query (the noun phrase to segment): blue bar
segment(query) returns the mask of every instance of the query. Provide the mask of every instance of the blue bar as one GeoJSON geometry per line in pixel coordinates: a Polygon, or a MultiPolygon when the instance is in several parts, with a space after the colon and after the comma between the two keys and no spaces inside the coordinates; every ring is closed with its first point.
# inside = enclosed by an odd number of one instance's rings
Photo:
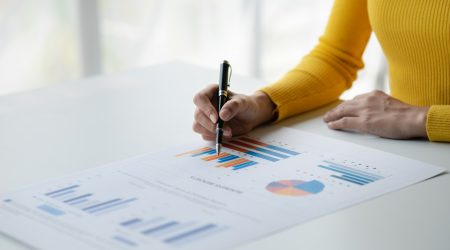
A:
{"type": "Polygon", "coordinates": [[[351,179],[346,178],[341,176],[331,175],[331,177],[332,177],[346,181],[356,184],[361,185],[365,185],[365,183],[360,183],[362,182],[355,181],[351,179]]]}
{"type": "Polygon", "coordinates": [[[64,188],[53,191],[45,194],[46,195],[48,196],[54,194],[68,190],[73,189],[79,187],[79,185],[75,185],[71,186],[64,188]]]}
{"type": "Polygon", "coordinates": [[[169,237],[174,234],[174,233],[179,232],[187,228],[192,228],[192,226],[196,225],[196,223],[191,221],[192,222],[185,223],[181,223],[173,227],[170,227],[152,234],[153,237],[157,238],[162,237],[166,237],[163,235],[168,235],[168,237],[169,237]]]}
{"type": "Polygon", "coordinates": [[[82,199],[93,195],[90,193],[89,194],[85,194],[80,196],[69,199],[64,201],[64,203],[67,203],[81,199],[82,199]]]}
{"type": "Polygon", "coordinates": [[[216,150],[215,149],[211,149],[211,150],[199,153],[192,155],[191,156],[191,157],[195,157],[206,154],[215,154],[216,152],[216,150]]]}
{"type": "Polygon", "coordinates": [[[247,167],[257,164],[257,162],[249,161],[251,162],[248,162],[242,163],[233,167],[233,170],[237,170],[247,167]]]}
{"type": "Polygon", "coordinates": [[[110,200],[106,202],[101,203],[87,207],[82,209],[83,210],[87,210],[101,206],[105,205],[118,201],[122,200],[120,199],[117,198],[117,199],[110,200]]]}
{"type": "Polygon", "coordinates": [[[233,155],[228,155],[230,156],[223,157],[218,159],[218,162],[221,163],[229,161],[235,159],[239,158],[239,156],[233,155]]]}
{"type": "Polygon", "coordinates": [[[128,226],[142,221],[142,219],[136,218],[120,223],[120,225],[124,226],[128,226]]]}
{"type": "Polygon", "coordinates": [[[115,236],[112,238],[127,245],[132,246],[136,246],[138,245],[134,242],[124,238],[120,236],[115,236]]]}
{"type": "Polygon", "coordinates": [[[65,214],[64,212],[60,210],[50,206],[44,204],[37,207],[38,208],[50,214],[55,216],[59,216],[65,214]]]}
{"type": "Polygon", "coordinates": [[[255,150],[265,153],[270,154],[270,155],[285,159],[291,157],[280,153],[279,153],[266,149],[267,148],[256,147],[255,150]]]}
{"type": "Polygon", "coordinates": [[[210,230],[218,226],[214,224],[207,224],[207,225],[194,229],[178,235],[172,237],[164,240],[165,243],[170,243],[175,242],[182,239],[196,234],[205,231],[210,230]]]}
{"type": "Polygon", "coordinates": [[[321,165],[319,165],[320,168],[324,168],[332,171],[347,175],[355,177],[365,181],[372,182],[377,181],[371,178],[362,177],[361,175],[352,174],[351,172],[344,170],[339,169],[335,167],[329,166],[329,167],[321,165]]]}
{"type": "Polygon", "coordinates": [[[76,200],[78,201],[67,203],[70,205],[75,205],[80,204],[84,202],[88,201],[88,199],[84,199],[80,200],[76,200]]]}
{"type": "Polygon", "coordinates": [[[175,226],[179,224],[179,222],[173,221],[166,223],[143,231],[141,233],[146,235],[157,232],[158,231],[175,226]]]}
{"type": "Polygon", "coordinates": [[[94,209],[88,212],[93,213],[106,209],[107,209],[111,207],[112,207],[125,204],[126,203],[131,202],[137,200],[137,198],[130,198],[132,199],[125,200],[115,203],[110,204],[105,206],[100,206],[102,207],[94,209]]]}
{"type": "Polygon", "coordinates": [[[153,225],[157,223],[161,223],[160,222],[165,220],[166,219],[162,217],[158,217],[147,221],[144,220],[143,222],[135,224],[135,225],[130,226],[130,228],[134,229],[138,229],[143,227],[147,227],[149,225],[153,225]]]}
{"type": "Polygon", "coordinates": [[[346,169],[348,169],[348,171],[351,171],[364,176],[364,175],[372,178],[376,180],[381,179],[385,178],[384,177],[379,175],[374,174],[359,170],[336,163],[328,161],[323,161],[330,164],[337,168],[346,169]]]}
{"type": "Polygon", "coordinates": [[[76,191],[74,190],[70,190],[68,191],[67,191],[55,194],[50,196],[51,198],[55,198],[66,195],[67,194],[73,193],[76,191]]]}
{"type": "Polygon", "coordinates": [[[9,199],[6,199],[2,201],[6,202],[11,202],[13,200],[9,199]]]}
{"type": "Polygon", "coordinates": [[[254,156],[267,160],[274,162],[278,161],[279,159],[264,155],[256,152],[251,151],[247,151],[244,153],[254,156]]]}
{"type": "Polygon", "coordinates": [[[273,149],[278,151],[292,155],[299,155],[300,153],[293,151],[280,147],[272,145],[268,145],[267,148],[273,149]]]}
{"type": "Polygon", "coordinates": [[[368,181],[364,179],[357,177],[356,177],[349,175],[348,175],[345,174],[341,176],[343,177],[355,180],[356,181],[361,182],[365,184],[367,184],[372,182],[374,181],[368,181]]]}

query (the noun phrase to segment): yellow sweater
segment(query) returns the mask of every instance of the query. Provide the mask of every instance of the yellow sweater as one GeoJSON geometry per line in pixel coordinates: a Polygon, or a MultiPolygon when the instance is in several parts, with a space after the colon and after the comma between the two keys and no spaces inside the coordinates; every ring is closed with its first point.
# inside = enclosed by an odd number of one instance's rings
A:
{"type": "Polygon", "coordinates": [[[293,69],[277,82],[262,89],[272,100],[276,104],[278,113],[278,120],[318,107],[336,100],[343,91],[349,88],[356,77],[357,70],[363,68],[362,55],[372,30],[378,39],[388,60],[390,80],[391,95],[396,98],[412,105],[423,106],[431,106],[428,113],[426,126],[429,139],[433,141],[450,141],[450,0],[335,0],[334,5],[324,35],[320,38],[317,46],[293,69]]]}

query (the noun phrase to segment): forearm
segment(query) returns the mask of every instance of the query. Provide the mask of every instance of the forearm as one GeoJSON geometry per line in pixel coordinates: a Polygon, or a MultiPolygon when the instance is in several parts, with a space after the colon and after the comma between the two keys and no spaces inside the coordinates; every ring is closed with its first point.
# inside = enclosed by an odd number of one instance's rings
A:
{"type": "Polygon", "coordinates": [[[302,60],[295,68],[290,71],[279,81],[262,89],[272,100],[276,104],[278,112],[278,120],[303,112],[313,109],[336,100],[343,91],[350,87],[356,77],[357,71],[363,67],[362,56],[366,45],[371,33],[371,29],[368,18],[367,7],[367,1],[355,0],[336,0],[334,4],[324,35],[320,38],[317,46],[306,56],[302,60]]]}

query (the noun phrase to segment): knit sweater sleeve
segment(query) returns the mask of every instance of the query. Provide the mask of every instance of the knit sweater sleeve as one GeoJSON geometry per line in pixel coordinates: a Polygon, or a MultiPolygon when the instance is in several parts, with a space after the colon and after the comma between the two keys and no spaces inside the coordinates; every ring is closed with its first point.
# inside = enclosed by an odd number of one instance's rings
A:
{"type": "Polygon", "coordinates": [[[278,81],[260,90],[265,92],[276,105],[277,121],[293,115],[313,109],[331,102],[337,99],[344,90],[348,89],[356,78],[357,71],[363,67],[362,56],[371,33],[371,29],[368,17],[367,4],[367,0],[335,0],[328,22],[325,32],[320,38],[319,42],[313,50],[302,59],[300,63],[286,74],[278,81]]]}
{"type": "Polygon", "coordinates": [[[427,115],[426,128],[428,137],[430,141],[441,141],[450,142],[450,105],[432,105],[429,110],[427,115]]]}

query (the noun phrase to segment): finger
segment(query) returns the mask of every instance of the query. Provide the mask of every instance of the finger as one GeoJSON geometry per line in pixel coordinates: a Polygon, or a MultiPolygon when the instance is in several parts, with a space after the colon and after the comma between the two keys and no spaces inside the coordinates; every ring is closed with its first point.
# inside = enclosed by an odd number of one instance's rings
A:
{"type": "Polygon", "coordinates": [[[195,95],[193,99],[194,104],[214,123],[217,121],[217,116],[218,118],[217,112],[212,103],[211,102],[212,99],[217,92],[219,86],[215,84],[211,84],[206,87],[195,95]]]}
{"type": "Polygon", "coordinates": [[[223,136],[226,138],[231,138],[232,136],[232,129],[228,126],[224,126],[223,131],[223,136]]]}
{"type": "MultiPolygon", "coordinates": [[[[204,113],[197,109],[196,110],[194,115],[195,121],[195,122],[199,123],[202,127],[211,133],[216,133],[216,124],[212,123],[210,119],[208,119],[204,113]]],[[[225,136],[231,136],[232,134],[231,128],[228,126],[224,125],[223,129],[224,135],[225,136]]]]}
{"type": "Polygon", "coordinates": [[[248,107],[248,101],[245,96],[241,95],[237,95],[233,97],[227,102],[225,104],[222,108],[219,114],[222,120],[227,121],[231,120],[234,117],[240,112],[245,111],[248,107]]]}
{"type": "MultiPolygon", "coordinates": [[[[209,135],[202,135],[202,138],[207,141],[214,141],[216,140],[216,136],[214,134],[213,136],[209,135]]],[[[224,140],[228,140],[231,139],[231,136],[224,136],[223,138],[224,140]]]]}
{"type": "Polygon", "coordinates": [[[195,121],[194,122],[192,126],[193,131],[202,135],[209,136],[214,136],[215,138],[215,132],[212,132],[205,128],[199,123],[195,121]]]}
{"type": "MultiPolygon", "coordinates": [[[[194,121],[193,125],[192,126],[193,131],[202,135],[206,135],[215,137],[216,135],[216,131],[214,130],[213,132],[206,128],[201,125],[198,121],[194,121]]],[[[232,131],[230,127],[227,126],[223,128],[223,137],[226,138],[231,138],[232,136],[232,131]]]]}
{"type": "Polygon", "coordinates": [[[327,124],[330,129],[340,130],[353,131],[357,131],[364,132],[362,119],[358,117],[345,117],[338,120],[329,122],[327,124]]]}
{"type": "Polygon", "coordinates": [[[354,102],[350,101],[346,101],[330,111],[325,114],[323,118],[325,122],[329,122],[338,120],[344,117],[354,117],[358,116],[359,109],[357,105],[354,102]]]}
{"type": "Polygon", "coordinates": [[[202,135],[202,138],[207,141],[215,141],[216,137],[214,136],[202,135]]]}
{"type": "Polygon", "coordinates": [[[212,133],[215,133],[216,127],[215,123],[212,122],[210,118],[208,118],[204,112],[203,112],[198,108],[197,107],[194,114],[194,118],[196,122],[197,122],[207,130],[212,133]]]}

